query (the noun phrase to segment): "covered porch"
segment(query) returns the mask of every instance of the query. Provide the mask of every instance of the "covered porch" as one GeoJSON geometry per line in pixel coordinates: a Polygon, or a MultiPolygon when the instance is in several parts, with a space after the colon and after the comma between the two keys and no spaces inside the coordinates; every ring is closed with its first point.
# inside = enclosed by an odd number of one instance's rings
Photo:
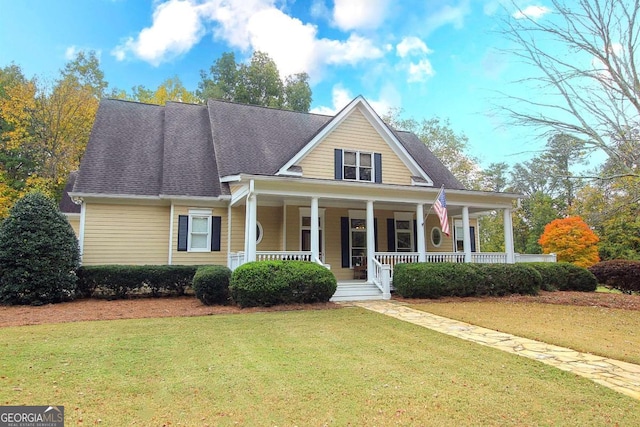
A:
{"type": "Polygon", "coordinates": [[[556,261],[553,256],[515,254],[513,247],[512,208],[519,195],[512,194],[446,189],[449,222],[451,233],[447,237],[442,231],[439,218],[431,208],[440,189],[421,185],[407,186],[328,181],[298,178],[239,176],[230,185],[232,196],[229,212],[227,252],[229,266],[232,270],[246,262],[268,260],[301,260],[319,263],[332,270],[341,285],[359,285],[376,286],[378,298],[390,298],[394,266],[399,263],[414,262],[450,262],[509,263],[529,261],[556,261]],[[478,235],[478,218],[487,212],[500,210],[504,218],[504,245],[506,249],[503,253],[485,253],[481,251],[478,235]]]}

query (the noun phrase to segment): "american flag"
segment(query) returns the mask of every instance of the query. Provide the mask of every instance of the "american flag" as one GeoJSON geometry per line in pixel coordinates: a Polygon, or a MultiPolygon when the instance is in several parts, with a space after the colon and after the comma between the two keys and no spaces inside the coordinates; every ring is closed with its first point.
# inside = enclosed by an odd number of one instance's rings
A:
{"type": "Polygon", "coordinates": [[[433,208],[437,214],[439,218],[442,231],[446,236],[450,236],[450,229],[448,219],[447,207],[445,193],[443,186],[433,206],[433,208]]]}

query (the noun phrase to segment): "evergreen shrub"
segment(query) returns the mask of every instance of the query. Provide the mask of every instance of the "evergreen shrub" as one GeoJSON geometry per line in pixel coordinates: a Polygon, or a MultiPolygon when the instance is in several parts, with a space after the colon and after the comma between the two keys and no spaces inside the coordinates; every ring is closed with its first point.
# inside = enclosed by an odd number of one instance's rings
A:
{"type": "Polygon", "coordinates": [[[332,272],[319,264],[302,261],[260,261],[243,264],[233,272],[229,289],[233,301],[242,307],[269,306],[284,304],[327,302],[335,292],[337,288],[337,281],[332,272]]]}
{"type": "Polygon", "coordinates": [[[229,288],[231,274],[231,270],[223,266],[206,266],[198,268],[193,279],[193,289],[197,298],[205,305],[216,305],[214,304],[224,305],[230,303],[229,288]]]}
{"type": "Polygon", "coordinates": [[[75,299],[77,277],[76,272],[79,266],[80,258],[78,242],[74,232],[66,217],[59,211],[53,200],[38,192],[33,192],[26,195],[15,203],[8,216],[0,225],[0,302],[7,304],[24,304],[39,305],[75,299]]]}
{"type": "Polygon", "coordinates": [[[113,299],[120,299],[135,296],[173,296],[184,295],[185,291],[191,285],[198,266],[176,265],[100,265],[96,266],[83,266],[78,270],[79,284],[79,294],[83,297],[91,297],[113,299]]]}
{"type": "Polygon", "coordinates": [[[496,296],[516,293],[534,295],[538,293],[542,279],[539,273],[534,269],[525,265],[511,264],[481,264],[459,263],[411,263],[409,264],[398,264],[394,267],[393,284],[396,294],[406,298],[436,298],[448,296],[478,296],[489,295],[496,296]]]}

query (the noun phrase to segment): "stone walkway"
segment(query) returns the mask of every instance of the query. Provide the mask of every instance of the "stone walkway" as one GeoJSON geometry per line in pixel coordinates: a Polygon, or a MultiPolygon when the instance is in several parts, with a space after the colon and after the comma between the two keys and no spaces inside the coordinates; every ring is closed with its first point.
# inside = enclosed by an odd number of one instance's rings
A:
{"type": "Polygon", "coordinates": [[[577,351],[480,327],[413,309],[393,301],[386,301],[376,300],[352,302],[351,304],[362,308],[383,314],[427,328],[463,339],[533,359],[558,368],[587,378],[597,383],[634,398],[640,399],[640,365],[633,364],[577,351]]]}

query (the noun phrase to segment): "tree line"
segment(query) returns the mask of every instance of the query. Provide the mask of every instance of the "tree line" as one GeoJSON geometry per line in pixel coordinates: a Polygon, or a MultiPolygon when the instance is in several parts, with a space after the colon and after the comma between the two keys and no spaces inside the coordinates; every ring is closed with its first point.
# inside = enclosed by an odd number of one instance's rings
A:
{"type": "Polygon", "coordinates": [[[170,100],[191,103],[203,103],[209,98],[307,112],[311,106],[312,94],[306,73],[295,74],[282,80],[275,62],[265,53],[255,52],[248,64],[238,63],[233,53],[225,53],[206,70],[202,70],[198,90],[188,91],[178,76],[169,77],[153,90],[139,84],[128,91],[109,87],[95,52],[81,51],[61,69],[58,76],[53,81],[37,77],[27,78],[19,65],[13,63],[0,69],[0,218],[6,217],[9,209],[18,198],[35,189],[59,201],[70,171],[77,170],[90,135],[100,99],[106,97],[163,105],[170,100]]]}

